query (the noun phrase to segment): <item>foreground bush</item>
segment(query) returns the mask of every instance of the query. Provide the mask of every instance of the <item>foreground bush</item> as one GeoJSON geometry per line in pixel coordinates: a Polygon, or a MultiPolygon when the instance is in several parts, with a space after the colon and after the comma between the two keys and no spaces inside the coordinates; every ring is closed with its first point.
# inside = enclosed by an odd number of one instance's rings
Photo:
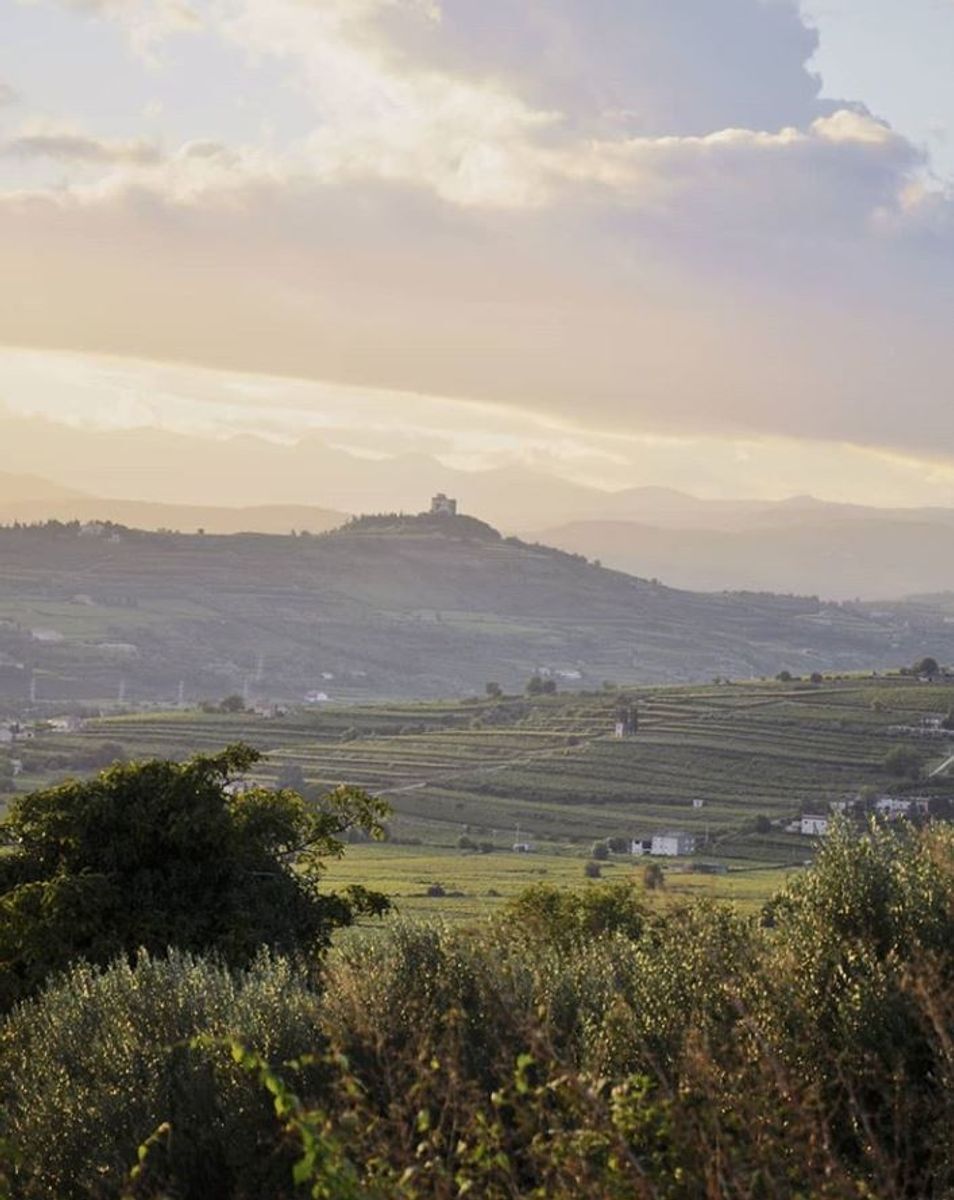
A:
{"type": "Polygon", "coordinates": [[[136,1140],[166,1120],[172,1131],[149,1147],[132,1195],[315,1196],[338,1200],[444,1200],[469,1195],[484,1198],[710,1200],[950,1200],[954,1193],[954,839],[949,829],[921,833],[872,829],[865,838],[837,831],[813,868],[767,908],[761,922],[709,904],[649,913],[634,888],[600,886],[582,899],[536,887],[480,932],[409,923],[339,944],[325,965],[320,1002],[282,960],[262,960],[249,975],[230,976],[200,961],[174,959],[197,985],[174,986],[176,1020],[159,1019],[168,982],[155,962],[112,968],[101,977],[82,970],[15,1014],[4,1030],[2,1071],[11,1115],[7,1136],[22,1158],[12,1182],[15,1196],[122,1195],[121,1164],[135,1161],[136,1140]],[[146,1061],[150,1098],[134,1128],[124,1125],[124,1106],[140,1083],[128,1063],[146,1061]],[[196,1032],[234,1038],[233,1054],[182,1048],[196,1032]],[[207,973],[218,1002],[207,1010],[198,997],[207,973]],[[316,1050],[321,1064],[302,1070],[303,1048],[316,1050]],[[57,1108],[69,1114],[59,1134],[57,1108]]]}
{"type": "Polygon", "coordinates": [[[138,1147],[159,1131],[149,1158],[152,1174],[176,1197],[291,1195],[291,1151],[282,1145],[268,1093],[234,1063],[228,1047],[235,1037],[273,1061],[284,1062],[318,1046],[317,999],[303,975],[284,959],[263,955],[245,972],[233,973],[221,966],[175,951],[163,960],[142,955],[134,965],[122,962],[101,973],[80,966],[6,1021],[0,1041],[5,1136],[15,1146],[20,1163],[15,1190],[17,1196],[59,1198],[121,1195],[136,1159],[138,1147]]]}

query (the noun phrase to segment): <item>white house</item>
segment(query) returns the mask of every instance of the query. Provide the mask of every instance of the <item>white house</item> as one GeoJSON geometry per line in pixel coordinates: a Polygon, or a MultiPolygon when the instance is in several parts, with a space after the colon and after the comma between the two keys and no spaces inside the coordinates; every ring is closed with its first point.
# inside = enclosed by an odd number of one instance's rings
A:
{"type": "Polygon", "coordinates": [[[83,724],[80,718],[72,715],[63,717],[54,717],[49,720],[49,727],[55,732],[68,733],[75,732],[81,729],[83,724]]]}
{"type": "Polygon", "coordinates": [[[694,854],[696,843],[696,836],[680,831],[655,834],[652,839],[650,853],[655,856],[663,856],[674,857],[694,854]]]}
{"type": "Polygon", "coordinates": [[[918,814],[925,815],[929,812],[930,803],[927,797],[917,797],[903,798],[888,796],[881,796],[875,801],[874,808],[877,813],[889,820],[907,817],[918,814]]]}
{"type": "Polygon", "coordinates": [[[801,817],[800,824],[800,831],[803,836],[827,836],[829,829],[829,817],[825,815],[810,815],[806,814],[801,817]]]}
{"type": "Polygon", "coordinates": [[[248,779],[242,778],[238,778],[225,783],[222,790],[227,795],[233,797],[241,796],[256,788],[258,785],[254,782],[248,779]]]}

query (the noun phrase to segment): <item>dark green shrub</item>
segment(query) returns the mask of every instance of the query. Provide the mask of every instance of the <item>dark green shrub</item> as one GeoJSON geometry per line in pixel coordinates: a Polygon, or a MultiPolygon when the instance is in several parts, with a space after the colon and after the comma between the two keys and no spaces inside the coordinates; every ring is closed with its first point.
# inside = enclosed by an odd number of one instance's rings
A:
{"type": "Polygon", "coordinates": [[[198,756],[184,763],[152,761],[116,765],[90,780],[73,781],[16,799],[1,830],[11,852],[0,856],[0,1006],[31,993],[47,976],[81,958],[101,965],[142,948],[161,954],[170,946],[199,952],[214,951],[235,966],[247,964],[264,944],[287,953],[320,949],[334,928],[351,922],[358,913],[386,909],[387,900],[358,889],[342,896],[319,890],[322,859],[343,852],[341,836],[354,826],[373,834],[387,806],[355,789],[337,789],[316,809],[293,792],[254,788],[231,795],[229,779],[250,769],[261,756],[241,744],[214,756],[198,756]]]}
{"type": "Polygon", "coordinates": [[[150,1155],[148,1177],[156,1188],[181,1197],[290,1195],[291,1157],[280,1145],[279,1128],[267,1094],[233,1063],[227,1042],[235,1037],[278,1065],[319,1047],[318,999],[302,972],[283,959],[262,954],[245,972],[234,972],[207,960],[175,952],[160,960],[142,954],[134,964],[119,962],[102,972],[81,965],[12,1013],[0,1034],[0,1094],[3,1098],[3,1132],[18,1152],[17,1195],[58,1200],[91,1196],[118,1197],[137,1156],[137,1148],[165,1122],[171,1127],[150,1155]]]}

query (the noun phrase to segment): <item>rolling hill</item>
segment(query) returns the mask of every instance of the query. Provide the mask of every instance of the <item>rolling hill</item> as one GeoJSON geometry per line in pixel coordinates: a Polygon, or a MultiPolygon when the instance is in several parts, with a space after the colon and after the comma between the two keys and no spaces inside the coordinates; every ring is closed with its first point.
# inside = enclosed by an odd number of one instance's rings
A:
{"type": "Polygon", "coordinates": [[[954,628],[931,610],[824,604],[812,598],[741,593],[709,595],[683,591],[590,564],[581,557],[508,538],[473,518],[362,518],[322,536],[196,535],[57,526],[0,530],[0,695],[21,704],[32,688],[37,700],[154,700],[222,695],[238,689],[253,697],[299,699],[310,691],[338,699],[472,695],[491,679],[516,690],[535,670],[550,672],[566,687],[598,687],[607,679],[622,683],[740,677],[892,666],[929,652],[946,661],[954,657],[954,628]]]}

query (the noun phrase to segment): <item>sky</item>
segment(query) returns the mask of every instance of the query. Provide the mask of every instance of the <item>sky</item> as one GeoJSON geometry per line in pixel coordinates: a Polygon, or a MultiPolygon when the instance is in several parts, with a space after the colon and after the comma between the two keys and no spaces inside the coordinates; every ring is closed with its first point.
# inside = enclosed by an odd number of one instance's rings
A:
{"type": "MultiPolygon", "coordinates": [[[[954,0],[629,0],[2,0],[0,21],[0,423],[37,417],[76,429],[157,430],[208,439],[250,433],[281,442],[314,435],[366,457],[423,452],[464,470],[520,464],[596,486],[670,485],[710,496],[804,494],[870,503],[954,505],[954,362],[949,348],[954,299],[954,0]]],[[[268,501],[266,476],[225,499],[268,501]]]]}

